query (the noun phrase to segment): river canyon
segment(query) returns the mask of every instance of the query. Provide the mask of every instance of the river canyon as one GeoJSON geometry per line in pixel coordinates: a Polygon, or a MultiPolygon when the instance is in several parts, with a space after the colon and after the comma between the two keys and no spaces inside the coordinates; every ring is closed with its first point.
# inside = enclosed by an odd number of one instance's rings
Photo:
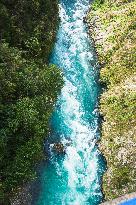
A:
{"type": "Polygon", "coordinates": [[[38,205],[99,205],[103,197],[101,188],[102,180],[102,176],[105,168],[105,164],[101,153],[98,148],[97,142],[100,137],[100,119],[98,107],[100,91],[101,89],[99,83],[99,66],[93,43],[87,33],[87,26],[84,22],[84,18],[88,11],[90,4],[89,0],[61,0],[59,5],[60,19],[60,24],[56,40],[56,43],[49,62],[58,66],[64,72],[64,85],[54,110],[51,121],[51,131],[48,139],[45,143],[45,150],[48,151],[49,159],[42,169],[40,180],[40,192],[37,200],[35,204],[38,205]],[[63,153],[58,153],[53,149],[54,143],[61,143],[65,149],[63,153]]]}

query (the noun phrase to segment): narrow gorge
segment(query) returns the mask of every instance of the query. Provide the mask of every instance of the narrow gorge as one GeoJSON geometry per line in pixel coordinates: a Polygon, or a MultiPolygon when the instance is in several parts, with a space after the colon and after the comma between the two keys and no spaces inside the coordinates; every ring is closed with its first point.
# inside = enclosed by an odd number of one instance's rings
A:
{"type": "Polygon", "coordinates": [[[132,204],[136,203],[136,76],[136,0],[22,0],[0,0],[0,205],[98,205],[102,204],[109,205],[117,205],[125,200],[132,204]]]}
{"type": "Polygon", "coordinates": [[[36,205],[42,205],[46,204],[55,205],[98,205],[103,199],[101,187],[103,173],[105,168],[105,164],[102,156],[98,148],[97,143],[100,137],[99,125],[100,121],[98,106],[100,92],[99,77],[99,67],[93,43],[90,39],[87,33],[87,27],[84,22],[84,18],[86,15],[90,4],[89,0],[61,0],[59,5],[60,19],[60,24],[54,49],[49,62],[56,65],[61,68],[64,74],[64,82],[65,82],[55,108],[51,121],[51,132],[49,137],[45,144],[45,148],[50,156],[49,160],[42,169],[41,178],[40,177],[41,184],[39,196],[36,205]],[[58,144],[58,146],[63,147],[62,153],[59,153],[54,150],[54,144],[58,144]]]}

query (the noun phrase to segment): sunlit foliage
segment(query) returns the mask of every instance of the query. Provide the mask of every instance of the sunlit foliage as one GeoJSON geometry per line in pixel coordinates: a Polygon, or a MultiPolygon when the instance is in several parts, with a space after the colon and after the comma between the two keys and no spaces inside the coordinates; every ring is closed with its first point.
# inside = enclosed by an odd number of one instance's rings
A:
{"type": "Polygon", "coordinates": [[[88,18],[90,23],[96,29],[92,29],[91,33],[93,33],[100,63],[101,63],[100,80],[103,86],[103,93],[101,96],[100,105],[100,109],[104,119],[102,126],[102,139],[100,145],[100,147],[106,158],[108,169],[103,178],[103,189],[105,196],[105,198],[109,200],[127,193],[136,191],[136,182],[135,184],[136,176],[136,135],[135,131],[136,119],[136,58],[135,50],[136,52],[136,28],[135,24],[136,20],[136,0],[103,0],[105,1],[95,0],[88,18]]]}

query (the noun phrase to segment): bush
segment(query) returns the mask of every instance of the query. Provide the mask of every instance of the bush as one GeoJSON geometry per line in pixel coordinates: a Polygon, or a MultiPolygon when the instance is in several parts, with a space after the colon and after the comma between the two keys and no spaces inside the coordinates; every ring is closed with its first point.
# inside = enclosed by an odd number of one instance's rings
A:
{"type": "Polygon", "coordinates": [[[54,65],[48,65],[48,58],[54,44],[56,32],[58,25],[58,6],[57,1],[41,0],[36,1],[32,0],[17,1],[11,0],[1,1],[0,2],[0,30],[1,34],[0,45],[0,167],[1,182],[0,186],[1,196],[0,204],[9,204],[9,196],[11,196],[16,188],[29,180],[32,180],[37,176],[34,169],[39,160],[43,159],[43,142],[49,131],[49,122],[54,106],[55,102],[63,84],[62,72],[54,65]]]}

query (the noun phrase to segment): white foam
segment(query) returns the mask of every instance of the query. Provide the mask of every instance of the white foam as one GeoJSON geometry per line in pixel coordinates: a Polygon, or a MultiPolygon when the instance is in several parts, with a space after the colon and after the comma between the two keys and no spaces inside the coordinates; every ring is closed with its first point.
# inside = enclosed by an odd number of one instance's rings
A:
{"type": "MultiPolygon", "coordinates": [[[[79,71],[73,66],[72,57],[74,61],[77,54],[78,56],[78,60],[82,68],[84,68],[83,78],[84,78],[88,86],[92,84],[93,88],[93,82],[90,82],[88,75],[89,70],[90,72],[90,66],[88,62],[93,59],[93,54],[90,52],[88,52],[88,48],[86,44],[87,39],[87,35],[83,21],[83,17],[88,9],[89,0],[78,0],[74,9],[72,18],[71,22],[69,17],[65,10],[64,4],[60,4],[61,30],[63,34],[61,39],[60,37],[58,45],[59,44],[63,43],[67,44],[67,48],[61,48],[57,47],[56,52],[58,51],[59,55],[58,56],[61,60],[63,69],[65,66],[65,72],[70,72],[69,76],[64,76],[65,84],[61,93],[61,101],[64,101],[61,105],[61,112],[64,118],[65,123],[72,131],[71,135],[69,136],[70,140],[67,140],[64,135],[62,138],[62,142],[66,148],[66,155],[63,164],[64,168],[68,174],[68,186],[69,190],[62,199],[62,204],[67,205],[85,205],[91,194],[98,194],[94,192],[100,187],[97,176],[98,172],[98,151],[94,149],[96,140],[95,137],[97,129],[97,126],[93,130],[90,126],[90,122],[84,119],[83,117],[86,111],[79,100],[78,95],[79,94],[81,85],[77,82],[76,75],[79,71]],[[96,181],[96,183],[93,182],[96,181]]],[[[94,118],[94,123],[97,125],[97,123],[94,118]]],[[[96,111],[94,109],[94,116],[96,111]]]]}

